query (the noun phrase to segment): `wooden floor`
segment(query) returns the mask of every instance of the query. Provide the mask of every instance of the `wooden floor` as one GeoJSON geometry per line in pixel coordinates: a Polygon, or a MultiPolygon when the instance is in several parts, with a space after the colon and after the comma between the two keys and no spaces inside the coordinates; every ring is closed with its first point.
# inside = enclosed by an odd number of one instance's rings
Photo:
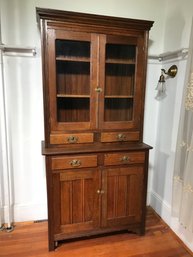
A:
{"type": "Polygon", "coordinates": [[[0,256],[5,257],[57,257],[132,257],[188,257],[192,256],[184,247],[183,245],[159,217],[150,209],[148,209],[146,227],[146,236],[140,236],[133,234],[126,233],[82,240],[68,242],[68,243],[59,244],[58,248],[53,252],[48,252],[47,243],[47,222],[33,223],[17,223],[14,231],[9,233],[5,231],[0,232],[0,256]]]}

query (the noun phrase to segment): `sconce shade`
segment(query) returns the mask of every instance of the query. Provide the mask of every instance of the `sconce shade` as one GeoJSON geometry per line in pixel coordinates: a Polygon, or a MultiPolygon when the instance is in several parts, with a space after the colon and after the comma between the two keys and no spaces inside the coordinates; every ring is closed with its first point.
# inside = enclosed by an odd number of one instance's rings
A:
{"type": "Polygon", "coordinates": [[[158,100],[160,100],[166,97],[166,89],[165,80],[163,81],[158,81],[158,83],[156,89],[158,91],[156,97],[154,97],[158,100]]]}
{"type": "Polygon", "coordinates": [[[165,69],[161,69],[161,74],[159,78],[158,83],[155,89],[158,91],[156,97],[154,97],[158,100],[160,100],[166,97],[166,87],[165,78],[164,74],[165,74],[169,77],[174,78],[176,76],[178,69],[176,65],[172,65],[168,70],[167,72],[165,69]]]}

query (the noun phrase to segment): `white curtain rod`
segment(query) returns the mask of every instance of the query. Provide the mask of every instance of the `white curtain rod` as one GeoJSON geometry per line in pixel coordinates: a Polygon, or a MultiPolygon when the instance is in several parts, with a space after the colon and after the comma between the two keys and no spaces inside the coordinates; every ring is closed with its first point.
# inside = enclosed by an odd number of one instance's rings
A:
{"type": "Polygon", "coordinates": [[[14,56],[29,57],[33,57],[35,56],[37,52],[36,53],[36,48],[24,47],[6,46],[8,45],[1,44],[0,47],[1,51],[2,49],[3,55],[10,56],[14,56]]]}
{"type": "Polygon", "coordinates": [[[163,53],[159,55],[149,55],[148,58],[149,59],[153,60],[164,61],[177,58],[185,58],[188,54],[188,48],[183,48],[175,51],[163,53]]]}

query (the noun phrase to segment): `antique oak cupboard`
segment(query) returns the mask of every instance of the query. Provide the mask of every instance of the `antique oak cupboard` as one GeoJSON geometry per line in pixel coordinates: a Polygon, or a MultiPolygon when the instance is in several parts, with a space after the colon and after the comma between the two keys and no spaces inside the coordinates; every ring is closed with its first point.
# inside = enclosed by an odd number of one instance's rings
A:
{"type": "Polygon", "coordinates": [[[61,240],[124,230],[136,231],[143,235],[145,228],[145,217],[147,176],[148,168],[148,156],[150,147],[142,142],[143,134],[144,101],[145,89],[148,34],[153,22],[149,21],[112,17],[37,8],[37,15],[41,29],[43,70],[44,111],[45,123],[45,140],[42,144],[42,151],[46,159],[47,188],[48,200],[49,251],[56,247],[57,242],[61,240]]]}

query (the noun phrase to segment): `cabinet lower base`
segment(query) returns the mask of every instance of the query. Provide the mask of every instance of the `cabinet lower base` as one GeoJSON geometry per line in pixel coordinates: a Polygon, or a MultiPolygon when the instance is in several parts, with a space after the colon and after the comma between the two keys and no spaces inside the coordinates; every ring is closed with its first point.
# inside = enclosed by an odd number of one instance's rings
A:
{"type": "Polygon", "coordinates": [[[54,235],[54,239],[53,240],[49,240],[49,251],[53,251],[58,245],[58,243],[59,241],[63,243],[66,241],[66,242],[70,240],[77,239],[84,239],[90,237],[90,238],[94,236],[106,236],[118,233],[126,233],[124,232],[131,233],[135,233],[142,236],[143,235],[145,234],[145,227],[140,224],[133,224],[129,226],[123,226],[115,228],[105,228],[97,229],[93,231],[87,231],[71,234],[66,234],[62,233],[54,235]]]}

